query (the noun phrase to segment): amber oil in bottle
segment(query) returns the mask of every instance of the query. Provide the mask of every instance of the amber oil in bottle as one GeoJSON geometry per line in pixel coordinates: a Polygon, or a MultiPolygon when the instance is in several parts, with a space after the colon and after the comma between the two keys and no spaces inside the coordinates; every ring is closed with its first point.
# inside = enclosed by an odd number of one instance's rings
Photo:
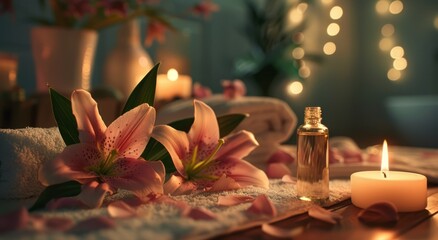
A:
{"type": "Polygon", "coordinates": [[[304,124],[299,127],[297,131],[297,157],[298,161],[297,170],[297,177],[296,192],[299,199],[310,201],[323,201],[329,199],[329,179],[328,156],[328,139],[329,133],[328,128],[321,123],[321,107],[305,107],[305,113],[304,124]]]}

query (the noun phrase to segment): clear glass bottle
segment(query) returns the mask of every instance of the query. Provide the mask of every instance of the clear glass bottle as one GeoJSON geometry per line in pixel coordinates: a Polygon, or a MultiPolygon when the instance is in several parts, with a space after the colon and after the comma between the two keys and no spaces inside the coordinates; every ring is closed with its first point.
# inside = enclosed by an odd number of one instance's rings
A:
{"type": "Polygon", "coordinates": [[[328,199],[329,195],[329,179],[328,156],[328,139],[329,133],[328,128],[321,123],[321,107],[305,107],[305,115],[304,124],[299,127],[297,131],[297,157],[298,161],[297,172],[297,180],[296,191],[297,195],[301,200],[314,201],[319,201],[328,199]]]}

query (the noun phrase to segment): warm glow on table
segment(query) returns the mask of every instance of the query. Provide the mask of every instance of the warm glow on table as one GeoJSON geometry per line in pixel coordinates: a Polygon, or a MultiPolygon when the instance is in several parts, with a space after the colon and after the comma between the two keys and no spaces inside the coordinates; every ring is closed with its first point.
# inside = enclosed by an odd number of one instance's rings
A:
{"type": "Polygon", "coordinates": [[[393,171],[389,171],[388,156],[388,151],[385,140],[382,152],[382,163],[381,171],[366,171],[353,173],[351,176],[351,198],[354,205],[361,208],[366,208],[375,203],[380,202],[391,202],[396,206],[399,212],[410,212],[423,210],[427,204],[427,180],[425,176],[416,173],[393,171]]]}
{"type": "Polygon", "coordinates": [[[155,98],[157,101],[162,100],[171,100],[175,98],[189,98],[191,95],[192,84],[192,80],[190,76],[186,75],[180,75],[176,69],[172,68],[168,70],[167,74],[159,74],[157,77],[157,82],[155,98]]]}

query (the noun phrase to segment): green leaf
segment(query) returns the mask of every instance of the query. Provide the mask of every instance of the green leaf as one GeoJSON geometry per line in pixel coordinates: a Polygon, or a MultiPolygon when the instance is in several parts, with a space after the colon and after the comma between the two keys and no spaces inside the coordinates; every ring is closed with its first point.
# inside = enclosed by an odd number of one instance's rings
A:
{"type": "Polygon", "coordinates": [[[54,89],[50,88],[49,90],[51,99],[53,113],[59,129],[61,135],[66,145],[69,145],[79,143],[79,134],[77,128],[77,123],[72,111],[71,101],[69,100],[54,90],[54,89]]]}
{"type": "Polygon", "coordinates": [[[42,192],[34,204],[28,211],[32,211],[40,209],[45,207],[45,206],[50,200],[59,198],[64,197],[69,197],[78,195],[81,191],[81,183],[74,181],[70,181],[66,182],[49,186],[42,192]]]}
{"type": "Polygon", "coordinates": [[[122,114],[144,103],[148,103],[151,106],[153,106],[156,86],[156,81],[158,70],[160,63],[157,63],[146,75],[138,84],[130,95],[123,109],[122,114]]]}
{"type": "MultiPolygon", "coordinates": [[[[166,173],[170,173],[176,171],[172,160],[169,154],[162,144],[151,137],[146,148],[142,155],[143,159],[155,161],[161,160],[166,168],[166,173]]],[[[249,116],[248,114],[227,114],[229,115],[224,115],[217,118],[218,123],[220,131],[220,137],[223,138],[234,130],[245,118],[249,116]]],[[[194,118],[188,118],[173,122],[168,125],[178,130],[188,132],[190,129],[194,121],[194,118]]]]}

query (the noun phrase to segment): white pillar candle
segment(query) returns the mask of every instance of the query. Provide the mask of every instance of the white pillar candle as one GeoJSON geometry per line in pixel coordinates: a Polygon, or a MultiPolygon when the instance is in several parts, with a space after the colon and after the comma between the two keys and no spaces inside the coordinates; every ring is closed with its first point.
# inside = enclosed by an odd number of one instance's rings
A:
{"type": "Polygon", "coordinates": [[[168,101],[178,97],[181,98],[189,98],[191,95],[192,84],[192,80],[190,76],[186,75],[179,75],[175,69],[169,69],[167,74],[159,74],[157,77],[157,83],[155,97],[156,101],[162,101],[160,100],[168,101]]]}
{"type": "Polygon", "coordinates": [[[425,176],[416,173],[393,171],[389,171],[388,162],[388,152],[385,140],[382,152],[382,167],[381,171],[372,171],[356,172],[351,175],[351,198],[354,205],[361,208],[366,208],[375,203],[380,202],[390,202],[394,204],[399,212],[410,212],[423,210],[427,204],[427,180],[425,176]]]}

